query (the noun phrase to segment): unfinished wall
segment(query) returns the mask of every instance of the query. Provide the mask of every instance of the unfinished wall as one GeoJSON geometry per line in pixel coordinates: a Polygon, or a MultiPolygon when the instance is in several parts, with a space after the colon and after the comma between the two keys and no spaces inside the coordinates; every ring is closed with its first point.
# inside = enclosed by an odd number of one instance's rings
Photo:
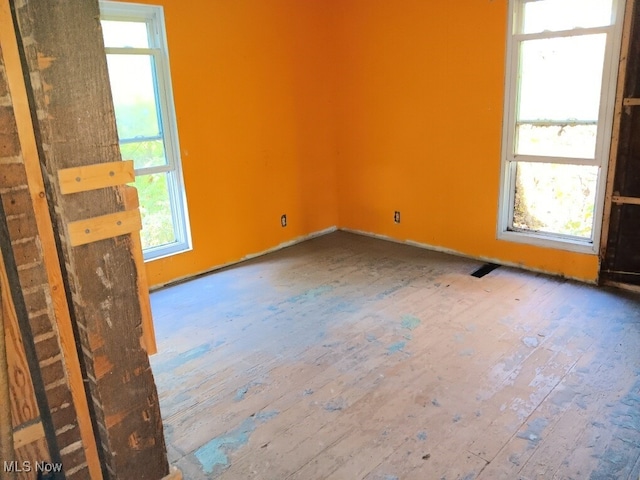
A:
{"type": "Polygon", "coordinates": [[[471,0],[428,2],[420,0],[350,0],[334,4],[340,10],[337,27],[342,43],[340,62],[342,66],[340,101],[342,114],[339,118],[339,226],[389,236],[399,240],[410,240],[475,256],[492,258],[537,269],[592,281],[596,279],[598,267],[597,256],[540,248],[496,240],[499,186],[505,62],[507,0],[471,0]],[[393,212],[401,211],[401,224],[393,224],[393,212]]]}
{"type": "Polygon", "coordinates": [[[193,251],[147,263],[149,285],[159,284],[241,259],[246,255],[263,251],[285,242],[336,225],[337,197],[335,171],[335,98],[333,60],[334,39],[327,20],[329,13],[324,2],[288,0],[191,1],[187,9],[181,0],[145,0],[144,3],[164,5],[165,18],[183,169],[193,238],[193,251]],[[281,228],[280,215],[287,213],[288,227],[281,228]]]}
{"type": "MultiPolygon", "coordinates": [[[[19,295],[30,338],[23,338],[18,327],[19,321],[15,312],[4,267],[5,261],[0,257],[0,279],[6,323],[12,396],[12,415],[16,453],[16,457],[2,461],[51,461],[53,457],[62,461],[68,479],[87,479],[88,468],[69,376],[63,352],[52,299],[52,294],[44,261],[43,251],[27,175],[27,168],[19,138],[12,98],[5,67],[5,51],[7,45],[1,44],[0,52],[0,196],[10,238],[2,238],[3,250],[13,257],[11,263],[18,275],[15,295],[19,295]],[[38,378],[33,381],[25,352],[25,342],[33,343],[38,378]],[[55,445],[47,445],[43,423],[56,432],[55,445]],[[35,394],[42,395],[44,390],[45,394],[39,406],[35,394]]],[[[34,478],[32,473],[20,472],[19,479],[34,478]]],[[[2,7],[1,13],[8,12],[2,7]]]]}

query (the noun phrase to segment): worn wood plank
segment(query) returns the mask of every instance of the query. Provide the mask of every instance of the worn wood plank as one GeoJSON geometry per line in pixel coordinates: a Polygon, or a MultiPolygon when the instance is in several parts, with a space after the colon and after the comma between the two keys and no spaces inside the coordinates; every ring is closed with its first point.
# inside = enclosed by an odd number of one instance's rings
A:
{"type": "Polygon", "coordinates": [[[627,460],[627,470],[632,473],[640,447],[625,449],[612,436],[602,450],[594,450],[592,436],[596,430],[611,429],[628,413],[636,370],[632,344],[640,342],[637,326],[640,297],[501,267],[480,280],[469,276],[481,263],[338,232],[151,295],[160,349],[152,362],[158,383],[170,457],[190,479],[342,478],[376,480],[438,478],[516,478],[543,470],[548,477],[566,471],[560,478],[589,478],[589,471],[609,471],[606,461],[615,451],[627,460]],[[586,470],[573,468],[589,454],[586,470]],[[178,311],[183,322],[174,324],[178,311]],[[539,433],[538,443],[528,436],[539,433]]]}

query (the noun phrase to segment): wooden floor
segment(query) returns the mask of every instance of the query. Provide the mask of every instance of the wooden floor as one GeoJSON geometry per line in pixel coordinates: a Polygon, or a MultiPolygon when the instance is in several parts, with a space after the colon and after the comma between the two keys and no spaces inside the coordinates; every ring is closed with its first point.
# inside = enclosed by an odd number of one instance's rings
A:
{"type": "Polygon", "coordinates": [[[501,267],[480,279],[469,275],[483,263],[341,232],[336,232],[151,295],[160,352],[151,359],[160,395],[170,461],[181,469],[187,479],[342,479],[346,480],[535,479],[638,479],[640,471],[640,296],[501,267]]]}

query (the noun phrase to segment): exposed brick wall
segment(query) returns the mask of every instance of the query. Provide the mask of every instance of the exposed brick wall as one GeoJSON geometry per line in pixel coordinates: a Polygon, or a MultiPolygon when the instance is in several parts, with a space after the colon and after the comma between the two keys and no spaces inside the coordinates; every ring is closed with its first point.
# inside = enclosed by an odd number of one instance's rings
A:
{"type": "Polygon", "coordinates": [[[60,451],[67,479],[88,479],[87,466],[59,338],[51,298],[51,293],[43,258],[33,205],[27,183],[27,176],[17,131],[15,119],[2,56],[0,50],[0,197],[7,217],[14,257],[17,263],[20,285],[26,305],[39,363],[60,451]]]}

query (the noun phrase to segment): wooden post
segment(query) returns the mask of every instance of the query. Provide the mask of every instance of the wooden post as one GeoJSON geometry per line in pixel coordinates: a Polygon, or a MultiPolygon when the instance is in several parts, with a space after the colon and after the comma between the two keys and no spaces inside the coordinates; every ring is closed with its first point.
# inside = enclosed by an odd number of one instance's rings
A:
{"type": "Polygon", "coordinates": [[[8,0],[0,0],[0,41],[5,68],[6,81],[10,91],[17,133],[23,158],[27,184],[39,237],[49,290],[66,369],[89,473],[92,480],[102,480],[102,476],[97,447],[90,416],[90,410],[84,386],[82,371],[76,346],[76,342],[64,288],[59,258],[54,237],[54,232],[49,212],[36,141],[22,69],[15,30],[8,0]]]}
{"type": "Polygon", "coordinates": [[[169,474],[157,393],[142,337],[142,316],[138,293],[138,276],[129,227],[122,229],[129,218],[121,191],[113,186],[63,195],[58,174],[61,170],[121,161],[100,26],[98,0],[70,0],[63,2],[51,2],[47,0],[24,0],[15,4],[20,50],[44,180],[67,299],[73,324],[77,330],[102,462],[104,477],[108,479],[158,480],[169,474]],[[116,227],[108,227],[109,235],[91,236],[88,243],[72,241],[72,226],[86,221],[104,231],[102,221],[115,220],[116,227]]]}

